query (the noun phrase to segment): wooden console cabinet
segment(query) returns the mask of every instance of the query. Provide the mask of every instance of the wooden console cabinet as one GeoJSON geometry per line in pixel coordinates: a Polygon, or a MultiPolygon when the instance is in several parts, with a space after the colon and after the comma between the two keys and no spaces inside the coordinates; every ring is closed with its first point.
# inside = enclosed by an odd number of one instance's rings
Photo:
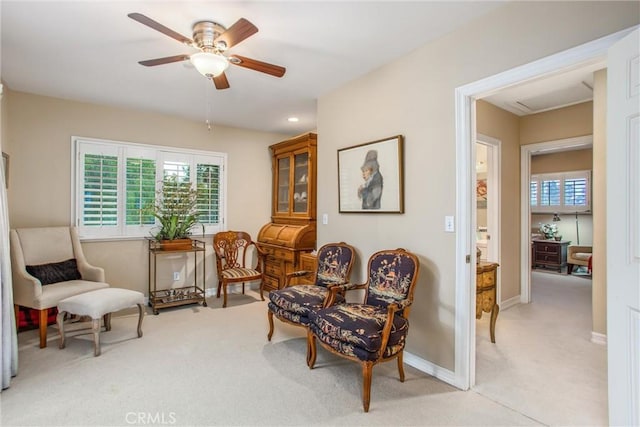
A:
{"type": "Polygon", "coordinates": [[[499,310],[499,306],[497,302],[496,288],[497,282],[497,269],[499,265],[497,263],[483,262],[477,263],[476,292],[476,318],[480,319],[483,312],[491,313],[490,322],[490,334],[491,342],[495,344],[495,325],[499,310]]]}
{"type": "Polygon", "coordinates": [[[301,255],[313,251],[316,244],[316,157],[317,135],[313,133],[307,133],[271,146],[273,178],[272,189],[272,207],[271,222],[263,226],[259,232],[257,242],[267,253],[265,269],[265,289],[272,290],[283,288],[286,274],[300,269],[301,255]]]}
{"type": "Polygon", "coordinates": [[[538,240],[533,240],[533,255],[532,264],[533,268],[551,268],[555,269],[559,272],[561,272],[562,268],[567,266],[567,249],[570,241],[538,240]]]}

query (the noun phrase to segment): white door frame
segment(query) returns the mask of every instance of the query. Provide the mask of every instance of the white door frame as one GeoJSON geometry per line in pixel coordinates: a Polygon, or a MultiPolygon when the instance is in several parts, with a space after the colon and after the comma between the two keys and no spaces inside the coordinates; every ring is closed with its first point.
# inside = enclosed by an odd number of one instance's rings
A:
{"type": "Polygon", "coordinates": [[[521,235],[520,239],[521,247],[521,277],[520,302],[524,304],[531,302],[531,226],[530,193],[531,159],[532,155],[545,153],[546,154],[570,149],[574,150],[585,149],[593,146],[593,135],[587,135],[585,136],[577,137],[531,144],[521,146],[521,188],[520,192],[521,198],[521,235]]]}
{"type": "MultiPolygon", "coordinates": [[[[499,260],[501,255],[500,235],[501,213],[501,148],[502,141],[492,137],[478,133],[477,136],[477,142],[487,146],[487,188],[489,196],[487,206],[487,227],[491,234],[487,243],[487,247],[488,253],[493,255],[493,259],[488,258],[489,261],[499,260]]],[[[501,302],[499,284],[501,283],[498,276],[498,289],[497,301],[501,302]]],[[[474,166],[476,162],[475,156],[473,162],[474,166]]]]}
{"type": "MultiPolygon", "coordinates": [[[[457,88],[455,92],[456,136],[456,213],[459,232],[456,235],[456,266],[455,335],[454,386],[466,390],[475,384],[475,272],[471,275],[471,267],[475,265],[475,250],[471,250],[475,239],[474,221],[472,215],[472,203],[475,203],[475,172],[472,168],[472,149],[476,141],[475,100],[492,94],[504,88],[542,77],[564,72],[601,61],[606,58],[608,48],[637,27],[633,27],[541,59],[457,88]]],[[[520,255],[524,260],[521,265],[528,263],[529,252],[520,255]]]]}

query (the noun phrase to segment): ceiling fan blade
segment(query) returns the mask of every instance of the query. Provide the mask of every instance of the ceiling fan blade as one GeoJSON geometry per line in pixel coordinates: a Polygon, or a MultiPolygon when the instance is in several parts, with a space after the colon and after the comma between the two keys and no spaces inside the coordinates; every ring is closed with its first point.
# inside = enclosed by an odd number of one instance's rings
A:
{"type": "Polygon", "coordinates": [[[239,43],[254,34],[258,32],[258,28],[246,19],[242,18],[236,22],[217,38],[213,41],[216,43],[221,41],[226,44],[227,48],[229,48],[239,43]]]}
{"type": "Polygon", "coordinates": [[[257,71],[271,75],[277,77],[281,77],[286,73],[286,68],[277,65],[271,64],[253,59],[237,55],[229,56],[229,62],[232,64],[257,71]]]}
{"type": "Polygon", "coordinates": [[[218,77],[213,77],[213,81],[215,85],[215,87],[219,90],[226,89],[230,87],[226,76],[224,72],[223,73],[217,76],[218,77]]]}
{"type": "Polygon", "coordinates": [[[128,17],[142,24],[147,26],[168,36],[177,40],[182,43],[189,45],[193,44],[192,40],[170,29],[146,16],[142,14],[138,13],[129,13],[128,17]]]}
{"type": "Polygon", "coordinates": [[[170,63],[184,61],[189,59],[191,57],[188,55],[183,55],[178,55],[167,57],[153,59],[149,60],[139,61],[139,64],[146,66],[155,66],[170,63]]]}

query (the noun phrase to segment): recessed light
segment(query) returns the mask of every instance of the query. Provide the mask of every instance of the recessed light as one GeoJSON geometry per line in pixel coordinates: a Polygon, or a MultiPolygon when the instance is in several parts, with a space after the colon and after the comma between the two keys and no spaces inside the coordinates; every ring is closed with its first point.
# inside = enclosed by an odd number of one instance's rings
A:
{"type": "Polygon", "coordinates": [[[289,117],[287,120],[290,122],[298,122],[299,120],[299,118],[297,117],[289,117]]]}

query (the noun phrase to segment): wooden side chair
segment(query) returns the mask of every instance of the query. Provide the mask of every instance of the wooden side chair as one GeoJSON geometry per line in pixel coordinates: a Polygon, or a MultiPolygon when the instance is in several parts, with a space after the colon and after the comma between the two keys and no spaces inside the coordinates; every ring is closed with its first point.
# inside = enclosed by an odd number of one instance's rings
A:
{"type": "Polygon", "coordinates": [[[260,291],[261,299],[264,300],[263,294],[264,280],[263,275],[266,255],[251,238],[248,233],[241,231],[227,231],[214,234],[213,247],[215,252],[218,281],[217,296],[219,298],[222,290],[224,295],[223,302],[223,308],[227,307],[227,287],[229,283],[242,283],[242,293],[245,294],[245,283],[260,280],[260,291]],[[251,267],[252,259],[247,259],[251,246],[257,252],[257,266],[251,267]]]}
{"type": "Polygon", "coordinates": [[[408,317],[419,270],[419,261],[417,256],[403,249],[379,251],[372,255],[368,264],[368,278],[365,284],[335,286],[330,289],[330,300],[343,290],[365,289],[364,304],[352,303],[343,303],[328,306],[309,314],[307,363],[312,370],[316,360],[316,338],[325,349],[334,354],[361,364],[363,375],[363,407],[365,412],[369,411],[372,374],[372,367],[378,363],[396,359],[401,383],[404,382],[403,353],[409,328],[408,317]]]}
{"type": "MultiPolygon", "coordinates": [[[[322,308],[328,300],[329,293],[328,289],[333,286],[346,284],[348,282],[355,257],[355,252],[353,247],[343,242],[326,244],[319,249],[317,255],[317,266],[316,271],[305,270],[289,273],[286,277],[285,288],[269,292],[268,315],[269,327],[268,340],[271,340],[274,330],[274,316],[284,322],[292,325],[306,328],[309,322],[308,317],[311,311],[322,308]],[[301,277],[315,275],[314,284],[290,286],[291,279],[295,277],[301,277]]],[[[340,301],[345,300],[340,294],[336,297],[340,301]]]]}

